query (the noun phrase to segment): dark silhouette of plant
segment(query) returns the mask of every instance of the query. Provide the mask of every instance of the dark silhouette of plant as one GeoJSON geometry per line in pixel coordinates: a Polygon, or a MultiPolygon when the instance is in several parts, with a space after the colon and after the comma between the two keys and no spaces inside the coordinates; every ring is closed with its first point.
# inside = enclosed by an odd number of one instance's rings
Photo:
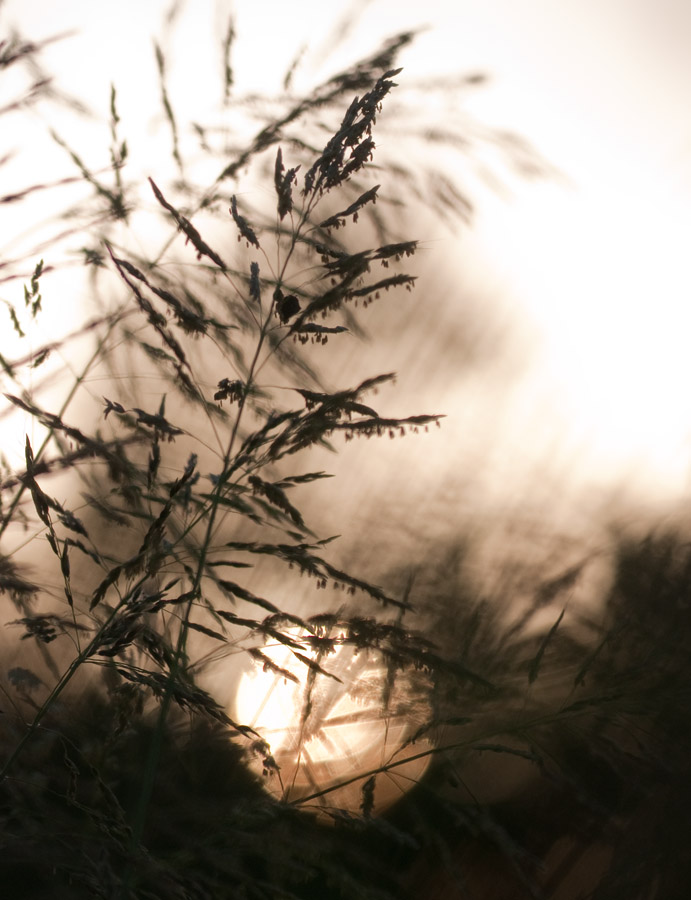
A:
{"type": "MultiPolygon", "coordinates": [[[[340,647],[376,656],[388,671],[381,699],[383,715],[393,714],[394,683],[400,671],[427,671],[443,662],[427,639],[403,623],[409,604],[328,561],[326,541],[313,534],[292,496],[327,475],[295,462],[307,451],[338,437],[399,436],[438,423],[438,415],[380,416],[367,396],[394,377],[380,374],[338,390],[325,390],[300,356],[305,345],[322,345],[347,333],[348,306],[367,305],[395,287],[412,288],[416,278],[389,268],[416,251],[415,241],[389,241],[350,253],[337,238],[340,227],[373,208],[380,186],[357,187],[375,150],[373,128],[400,71],[391,64],[411,36],[403,34],[267,128],[233,164],[229,164],[193,211],[175,204],[151,177],[150,193],[176,234],[182,233],[201,278],[219,286],[216,309],[166,272],[164,250],[153,260],[118,249],[113,229],[131,226],[133,207],[124,175],[128,147],[118,134],[117,95],[111,91],[112,178],[92,173],[82,158],[55,134],[94,193],[109,232],[84,250],[85,263],[115,272],[124,289],[118,306],[78,332],[99,334],[96,347],[58,412],[49,412],[22,385],[21,370],[40,365],[66,341],[4,364],[16,387],[6,399],[41,425],[45,436],[37,447],[26,437],[24,468],[6,476],[3,534],[21,520],[44,535],[60,573],[62,600],[45,590],[10,557],[3,558],[2,587],[17,607],[20,638],[35,643],[44,664],[12,667],[5,693],[14,706],[1,773],[9,868],[7,875],[25,891],[99,892],[102,896],[239,896],[322,896],[325,883],[334,895],[384,896],[365,876],[372,866],[320,858],[335,837],[296,813],[286,784],[283,803],[271,799],[247,773],[232,783],[249,805],[247,826],[235,805],[225,815],[249,849],[234,862],[188,840],[182,808],[174,828],[181,841],[158,847],[166,794],[161,794],[171,739],[184,748],[204,726],[210,748],[220,733],[259,758],[274,780],[282,777],[263,734],[233,717],[198,681],[211,644],[230,654],[245,652],[288,680],[298,680],[290,670],[276,666],[262,648],[268,641],[285,646],[306,673],[301,729],[307,730],[321,680],[341,681],[330,669],[330,656],[340,647]],[[198,213],[217,205],[221,184],[266,149],[272,153],[276,211],[272,223],[253,217],[232,193],[224,229],[246,246],[239,260],[213,248],[198,213]],[[125,353],[139,374],[146,359],[152,379],[164,376],[166,389],[148,409],[115,380],[102,401],[103,426],[86,428],[67,415],[72,399],[97,366],[118,366],[125,353]],[[272,562],[310,580],[317,590],[332,585],[358,603],[330,602],[310,614],[251,590],[244,575],[258,560],[272,562]],[[332,108],[348,96],[345,114],[322,149],[298,144],[304,162],[285,168],[291,141],[284,129],[316,108],[332,108]],[[40,871],[32,872],[28,861],[37,850],[34,825],[15,821],[15,809],[35,806],[54,826],[40,871]],[[54,496],[50,476],[75,473],[90,490],[80,511],[54,496]],[[87,669],[100,673],[101,691],[78,700],[74,689],[87,669]],[[54,874],[62,848],[72,843],[80,849],[54,874]],[[313,859],[305,847],[316,827],[323,843],[313,859]],[[217,364],[217,383],[211,389],[197,378],[217,364]],[[283,860],[272,824],[290,836],[283,860]],[[199,444],[200,422],[215,438],[215,447],[199,444]],[[67,695],[77,716],[76,730],[63,710],[67,695]],[[191,731],[181,729],[178,710],[188,713],[191,731]],[[306,844],[299,848],[294,827],[303,829],[306,844]],[[84,734],[86,708],[93,720],[84,734]],[[167,410],[175,394],[178,412],[167,410]],[[42,769],[48,780],[31,777],[42,769]]],[[[25,294],[31,317],[40,314],[42,278],[52,266],[37,263],[25,294]]],[[[364,821],[369,821],[374,799],[375,772],[360,776],[364,821]]],[[[242,752],[231,743],[225,763],[236,769],[242,752]]],[[[309,800],[325,796],[333,789],[315,784],[309,800]]]]}

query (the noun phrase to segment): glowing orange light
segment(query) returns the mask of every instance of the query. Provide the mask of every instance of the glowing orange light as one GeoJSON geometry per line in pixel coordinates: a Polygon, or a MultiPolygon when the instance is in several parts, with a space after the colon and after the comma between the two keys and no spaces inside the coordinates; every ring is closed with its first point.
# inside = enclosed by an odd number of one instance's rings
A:
{"type": "Polygon", "coordinates": [[[262,653],[288,676],[258,662],[240,678],[234,712],[239,721],[257,730],[270,745],[273,756],[280,769],[280,778],[269,778],[269,787],[285,799],[295,800],[326,792],[315,800],[322,806],[357,810],[362,802],[362,788],[367,777],[385,766],[375,777],[375,811],[381,811],[409,790],[423,774],[430,759],[426,756],[407,763],[402,761],[430,749],[426,740],[403,746],[419,726],[425,703],[415,694],[411,681],[399,672],[392,685],[388,685],[388,670],[380,654],[370,650],[357,651],[336,641],[336,650],[327,656],[311,648],[308,635],[293,628],[285,635],[299,646],[292,648],[278,642],[262,648],[262,653]],[[311,670],[293,651],[316,663],[327,675],[311,670]]]}

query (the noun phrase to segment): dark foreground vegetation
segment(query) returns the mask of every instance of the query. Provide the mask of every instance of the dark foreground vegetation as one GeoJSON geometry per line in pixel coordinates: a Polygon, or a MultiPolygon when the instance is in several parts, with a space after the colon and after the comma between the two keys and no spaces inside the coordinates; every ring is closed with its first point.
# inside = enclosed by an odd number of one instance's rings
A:
{"type": "MultiPolygon", "coordinates": [[[[91,280],[95,313],[70,336],[13,356],[0,349],[7,403],[34,421],[22,465],[3,467],[0,575],[5,629],[0,690],[0,879],[7,896],[21,898],[530,898],[624,900],[687,897],[690,878],[689,828],[691,548],[682,528],[611,537],[612,575],[596,613],[586,613],[570,600],[591,559],[533,579],[524,613],[513,618],[466,577],[457,533],[427,559],[391,558],[383,587],[366,581],[367,560],[342,560],[331,534],[316,533],[325,449],[357,438],[423,440],[443,411],[397,416],[379,412],[377,392],[393,379],[375,369],[354,383],[340,370],[338,342],[358,333],[360,310],[416,283],[402,268],[419,247],[396,229],[405,221],[397,204],[424,195],[433,213],[467,217],[469,202],[437,171],[387,165],[375,155],[375,138],[402,73],[396,59],[414,35],[403,34],[300,99],[287,92],[241,148],[196,125],[203,152],[220,160],[215,182],[196,187],[179,147],[188,127],[178,122],[166,90],[164,53],[157,49],[163,104],[178,178],[164,185],[153,170],[145,186],[128,181],[128,139],[119,133],[117,90],[110,97],[110,167],[94,169],[62,135],[55,135],[87,191],[38,258],[0,259],[4,291],[22,285],[22,303],[8,304],[7,326],[20,338],[37,317],[69,250],[78,252],[91,280]],[[329,712],[326,689],[378,707],[377,720],[408,725],[398,747],[373,767],[340,776],[356,785],[356,803],[339,801],[339,781],[296,790],[269,738],[234,714],[231,700],[240,659],[300,686],[299,741],[329,712]],[[425,775],[387,809],[377,792],[415,756],[430,757],[425,775]],[[339,678],[336,661],[341,650],[377,665],[381,678],[358,686],[339,678]],[[138,239],[142,211],[159,217],[166,236],[151,254],[138,239]],[[271,207],[251,206],[235,183],[251,176],[265,184],[271,207]],[[282,645],[300,668],[281,667],[266,649],[282,645]],[[64,385],[58,406],[43,407],[44,392],[64,385]],[[54,359],[77,359],[70,381],[54,359]]],[[[4,112],[7,122],[33,104],[61,100],[36,73],[42,47],[10,37],[0,46],[0,78],[24,70],[35,78],[4,112]]],[[[2,189],[5,210],[52,189],[36,172],[34,182],[2,189]]],[[[228,61],[223,96],[232,110],[232,68],[228,61]]],[[[232,27],[223,43],[229,61],[232,27]]]]}

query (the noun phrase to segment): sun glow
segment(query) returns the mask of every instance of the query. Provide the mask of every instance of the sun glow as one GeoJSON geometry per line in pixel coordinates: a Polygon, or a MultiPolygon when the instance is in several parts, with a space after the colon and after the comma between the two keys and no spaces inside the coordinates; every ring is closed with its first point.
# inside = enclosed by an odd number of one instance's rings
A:
{"type": "Polygon", "coordinates": [[[380,812],[413,787],[427,769],[428,755],[405,763],[406,758],[420,755],[431,747],[425,740],[404,746],[421,723],[426,706],[412,680],[399,672],[390,684],[386,665],[380,654],[343,645],[343,637],[337,637],[333,654],[320,654],[310,646],[310,635],[293,628],[285,636],[292,645],[277,642],[263,647],[264,661],[259,660],[240,677],[233,712],[235,719],[259,732],[269,745],[281,776],[269,776],[268,787],[285,799],[294,800],[326,792],[318,801],[322,806],[356,810],[361,806],[363,782],[376,770],[384,768],[375,778],[375,811],[380,812]],[[325,675],[298,659],[296,652],[319,667],[325,675]]]}

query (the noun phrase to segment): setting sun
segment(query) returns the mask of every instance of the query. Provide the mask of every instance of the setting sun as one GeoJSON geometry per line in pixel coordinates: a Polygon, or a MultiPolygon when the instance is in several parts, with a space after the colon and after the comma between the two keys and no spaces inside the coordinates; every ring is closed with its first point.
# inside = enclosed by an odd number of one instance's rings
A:
{"type": "Polygon", "coordinates": [[[239,678],[233,713],[234,719],[258,731],[270,746],[272,755],[280,769],[280,783],[274,773],[267,786],[288,801],[324,791],[318,802],[328,806],[357,810],[362,803],[362,788],[366,778],[380,768],[386,769],[375,777],[375,811],[381,812],[413,786],[422,775],[430,759],[423,756],[409,763],[385,768],[428,750],[431,746],[424,740],[403,747],[405,740],[412,738],[424,715],[424,703],[410,693],[406,678],[399,673],[386,701],[387,669],[379,654],[369,650],[355,651],[336,637],[334,654],[320,656],[310,647],[309,636],[293,628],[285,636],[295,647],[276,642],[261,648],[269,664],[258,661],[239,678]],[[318,665],[326,674],[316,673],[313,682],[308,677],[309,667],[296,657],[294,650],[318,665]]]}

